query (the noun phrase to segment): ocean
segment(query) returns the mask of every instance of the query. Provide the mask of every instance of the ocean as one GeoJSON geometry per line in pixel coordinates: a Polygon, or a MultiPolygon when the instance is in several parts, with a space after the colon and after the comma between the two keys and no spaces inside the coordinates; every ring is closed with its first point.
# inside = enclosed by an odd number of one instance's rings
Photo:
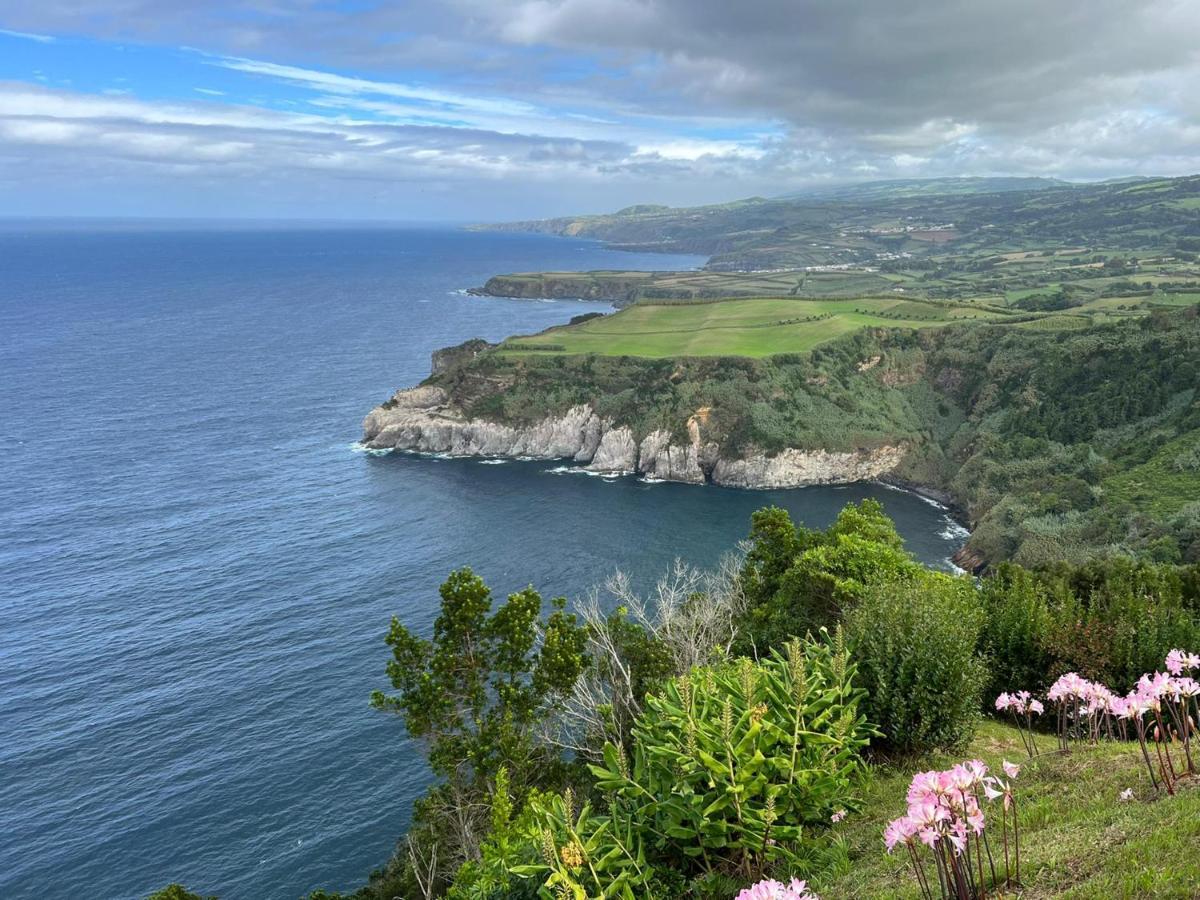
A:
{"type": "Polygon", "coordinates": [[[367,708],[370,690],[386,687],[384,634],[392,615],[427,630],[437,610],[437,586],[451,569],[470,564],[501,595],[531,583],[548,596],[578,597],[619,565],[645,586],[676,557],[709,563],[745,536],[751,511],[775,502],[809,525],[826,525],[845,503],[872,495],[884,503],[914,554],[943,565],[963,535],[944,510],[916,496],[872,485],[757,492],[582,476],[546,461],[499,464],[357,452],[359,422],[372,406],[427,374],[431,350],[470,338],[536,331],[605,304],[479,298],[462,292],[500,271],[692,267],[702,258],[613,252],[591,241],[420,228],[0,221],[0,736],[0,898],[133,899],[175,880],[227,900],[293,900],[316,888],[352,889],[389,856],[429,775],[398,719],[367,708]]]}

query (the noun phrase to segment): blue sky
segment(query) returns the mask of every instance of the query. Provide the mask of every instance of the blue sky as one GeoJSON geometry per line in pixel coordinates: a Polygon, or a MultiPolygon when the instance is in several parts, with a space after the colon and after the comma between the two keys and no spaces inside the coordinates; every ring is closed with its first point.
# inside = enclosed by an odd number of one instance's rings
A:
{"type": "Polygon", "coordinates": [[[109,0],[0,0],[0,215],[114,215],[408,219],[496,219],[608,210],[639,201],[690,205],[850,180],[947,175],[1032,174],[1075,179],[1200,172],[1200,8],[1182,0],[1074,0],[977,4],[958,1],[835,3],[818,0],[511,0],[390,3],[307,0],[109,0]]]}

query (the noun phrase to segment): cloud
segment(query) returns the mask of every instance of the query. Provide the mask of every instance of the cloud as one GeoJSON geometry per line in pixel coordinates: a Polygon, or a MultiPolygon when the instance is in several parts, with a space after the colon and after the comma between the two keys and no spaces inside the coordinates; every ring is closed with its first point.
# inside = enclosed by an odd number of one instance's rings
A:
{"type": "Polygon", "coordinates": [[[536,112],[536,107],[526,102],[508,99],[483,97],[456,93],[429,87],[351,77],[323,71],[242,58],[218,58],[211,61],[213,65],[233,70],[267,77],[300,85],[312,89],[347,95],[371,95],[393,97],[414,101],[441,109],[498,115],[527,115],[536,112]]]}
{"type": "Polygon", "coordinates": [[[44,172],[75,157],[91,172],[174,171],[179,178],[301,178],[331,186],[351,181],[391,194],[399,183],[446,191],[469,186],[472,199],[518,197],[549,212],[612,207],[638,201],[699,203],[847,179],[934,175],[1043,174],[1075,179],[1200,171],[1200,5],[1191,0],[1008,0],[1004,3],[789,0],[510,0],[335,5],[302,0],[44,0],[37,4],[0,0],[0,22],[38,35],[60,33],[171,46],[205,40],[200,53],[183,53],[180,64],[199,68],[177,82],[203,85],[207,72],[221,88],[183,88],[194,100],[141,101],[11,85],[0,90],[4,159],[44,172]],[[235,104],[228,95],[258,99],[235,104]]]}
{"type": "Polygon", "coordinates": [[[57,39],[52,36],[40,34],[0,29],[0,34],[9,37],[27,40],[45,44],[54,43],[57,39]]]}

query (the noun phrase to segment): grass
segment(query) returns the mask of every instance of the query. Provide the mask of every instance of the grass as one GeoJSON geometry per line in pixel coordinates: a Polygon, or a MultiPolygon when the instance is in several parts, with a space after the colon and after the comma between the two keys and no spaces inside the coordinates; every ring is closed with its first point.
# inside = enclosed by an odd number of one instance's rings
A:
{"type": "MultiPolygon", "coordinates": [[[[1023,763],[1017,794],[1020,815],[1022,888],[1007,897],[1095,900],[1118,898],[1195,898],[1200,895],[1200,778],[1182,779],[1176,797],[1155,797],[1135,744],[1105,744],[1073,750],[1069,755],[1051,754],[1026,762],[1016,729],[990,720],[984,723],[971,745],[963,753],[921,760],[919,765],[881,769],[867,789],[865,811],[849,816],[838,828],[848,847],[851,862],[843,874],[814,885],[824,900],[859,898],[915,898],[919,895],[904,856],[885,854],[881,836],[885,822],[904,813],[904,798],[911,775],[918,769],[945,768],[964,759],[981,758],[995,769],[1003,759],[1023,763]],[[1126,787],[1134,789],[1135,800],[1119,803],[1118,796],[1126,787]]],[[[1042,735],[1038,742],[1048,751],[1053,745],[1053,737],[1042,735]]]]}
{"type": "Polygon", "coordinates": [[[761,357],[788,352],[801,352],[863,327],[930,327],[965,318],[993,318],[997,313],[965,305],[925,303],[906,298],[874,298],[847,300],[749,299],[697,304],[656,305],[638,304],[611,315],[570,327],[555,328],[541,334],[512,339],[521,349],[505,352],[528,352],[535,346],[544,345],[547,353],[592,354],[662,358],[685,356],[738,356],[761,357]]]}

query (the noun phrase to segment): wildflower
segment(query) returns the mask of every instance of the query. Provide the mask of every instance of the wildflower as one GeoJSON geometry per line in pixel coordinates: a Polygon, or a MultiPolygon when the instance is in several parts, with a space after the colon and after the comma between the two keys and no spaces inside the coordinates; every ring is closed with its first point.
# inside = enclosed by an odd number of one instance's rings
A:
{"type": "Polygon", "coordinates": [[[1122,791],[1121,791],[1118,798],[1119,802],[1127,802],[1133,799],[1133,788],[1128,788],[1122,791]]]}
{"type": "Polygon", "coordinates": [[[1189,670],[1200,668],[1200,654],[1189,653],[1181,649],[1173,649],[1168,654],[1165,661],[1165,667],[1170,674],[1178,676],[1189,670]]]}
{"type": "Polygon", "coordinates": [[[808,889],[806,881],[792,878],[786,885],[773,879],[764,880],[741,891],[737,896],[736,900],[819,900],[818,896],[808,889]]]}
{"type": "Polygon", "coordinates": [[[909,816],[904,816],[891,821],[886,827],[884,833],[884,840],[886,848],[889,853],[899,844],[911,844],[917,833],[917,824],[909,816]]]}
{"type": "Polygon", "coordinates": [[[835,824],[841,821],[846,817],[847,813],[845,809],[840,809],[831,814],[831,822],[835,824]]]}
{"type": "Polygon", "coordinates": [[[577,842],[573,841],[563,846],[560,850],[560,855],[563,863],[572,869],[577,869],[581,867],[584,861],[582,849],[577,842]]]}
{"type": "Polygon", "coordinates": [[[1009,778],[1014,779],[1019,775],[1020,770],[1020,766],[1009,762],[1006,760],[1002,762],[1002,767],[1005,773],[1009,778]]]}

